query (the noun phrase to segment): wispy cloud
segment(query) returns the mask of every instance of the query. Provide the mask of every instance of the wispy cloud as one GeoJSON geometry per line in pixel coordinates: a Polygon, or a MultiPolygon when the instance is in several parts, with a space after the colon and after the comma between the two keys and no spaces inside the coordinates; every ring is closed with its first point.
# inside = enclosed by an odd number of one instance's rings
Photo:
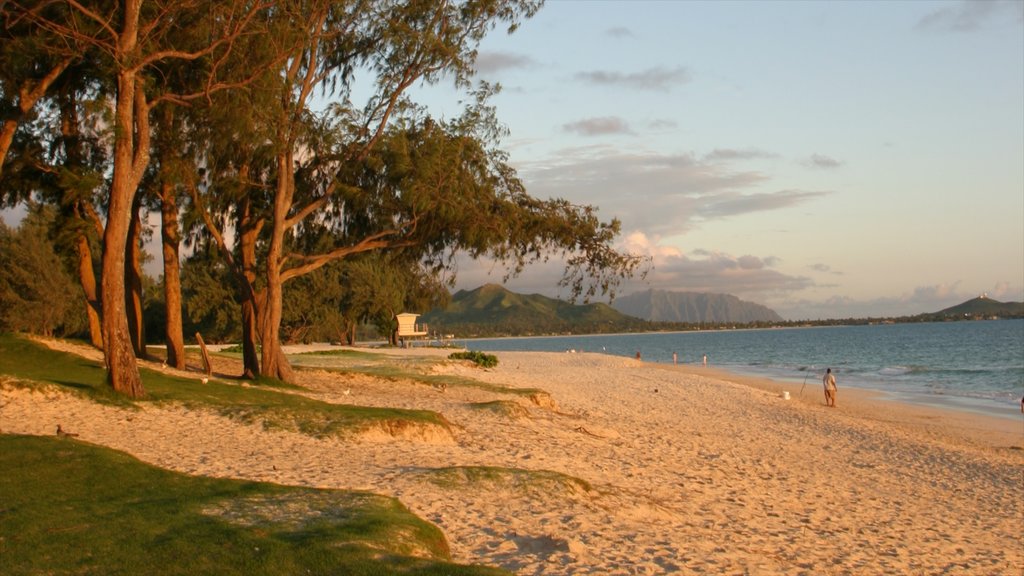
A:
{"type": "Polygon", "coordinates": [[[972,32],[980,30],[991,21],[1005,20],[1019,23],[1024,22],[1024,3],[1019,0],[963,0],[956,3],[950,3],[942,8],[930,12],[920,19],[917,25],[918,29],[960,32],[972,32]]]}
{"type": "Polygon", "coordinates": [[[506,52],[481,52],[478,56],[476,60],[475,66],[478,73],[486,75],[511,69],[529,69],[537,66],[537,62],[525,55],[506,52]]]}
{"type": "Polygon", "coordinates": [[[601,86],[620,86],[633,89],[642,90],[666,92],[670,91],[672,87],[688,83],[691,79],[690,74],[687,69],[680,67],[674,69],[654,68],[639,72],[624,74],[619,72],[605,71],[592,71],[576,73],[575,80],[601,86]]]}
{"type": "Polygon", "coordinates": [[[838,275],[842,275],[843,273],[839,271],[833,270],[831,266],[827,264],[821,263],[817,263],[809,266],[810,269],[816,272],[828,274],[838,275]]]}
{"type": "Polygon", "coordinates": [[[654,235],[682,234],[707,221],[727,219],[739,215],[793,207],[815,200],[830,192],[771,188],[771,176],[761,171],[733,169],[728,163],[706,161],[693,154],[662,154],[642,152],[624,153],[616,147],[601,145],[561,150],[539,162],[519,165],[519,171],[531,194],[540,197],[562,197],[574,202],[599,206],[603,218],[620,217],[624,230],[641,230],[654,235]],[[638,198],[652,199],[638,203],[638,198]]]}
{"type": "Polygon", "coordinates": [[[775,269],[780,259],[770,256],[759,256],[747,254],[738,256],[718,251],[695,250],[687,254],[671,246],[661,246],[658,240],[639,232],[634,232],[625,239],[624,248],[632,252],[648,255],[652,258],[653,268],[644,282],[631,282],[622,293],[650,288],[668,290],[725,293],[750,297],[763,296],[767,294],[792,293],[815,285],[808,277],[788,275],[775,269]]]}
{"type": "Polygon", "coordinates": [[[705,155],[704,159],[710,161],[724,161],[741,160],[768,159],[777,158],[778,155],[770,152],[754,148],[747,148],[743,149],[716,149],[705,155]]]}
{"type": "Polygon", "coordinates": [[[603,117],[599,118],[592,118],[581,120],[563,125],[563,130],[567,132],[572,132],[587,136],[615,134],[631,134],[632,132],[627,122],[621,118],[617,117],[603,117]]]}
{"type": "Polygon", "coordinates": [[[810,168],[825,169],[835,169],[842,166],[843,162],[825,155],[815,153],[802,161],[802,164],[810,168]]]}

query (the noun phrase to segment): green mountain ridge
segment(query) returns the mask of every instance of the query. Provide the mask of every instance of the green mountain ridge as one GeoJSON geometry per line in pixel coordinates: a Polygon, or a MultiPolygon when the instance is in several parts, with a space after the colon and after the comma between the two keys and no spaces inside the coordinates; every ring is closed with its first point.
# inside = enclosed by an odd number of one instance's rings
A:
{"type": "Polygon", "coordinates": [[[624,314],[656,322],[691,323],[729,323],[780,322],[784,320],[776,312],[762,305],[742,300],[729,294],[678,292],[651,289],[619,298],[613,303],[613,307],[624,314]]]}
{"type": "Polygon", "coordinates": [[[578,305],[537,294],[524,295],[512,292],[497,284],[487,284],[473,290],[460,290],[454,294],[450,303],[444,310],[433,310],[421,316],[420,321],[429,325],[432,331],[457,334],[461,337],[508,335],[534,335],[576,333],[602,333],[639,330],[647,327],[648,323],[641,319],[628,316],[603,303],[584,304],[578,305]]]}
{"type": "Polygon", "coordinates": [[[1024,316],[1024,302],[1002,302],[991,299],[986,295],[982,295],[955,306],[949,307],[933,314],[937,316],[944,317],[968,317],[973,318],[996,317],[1019,317],[1024,316]]]}

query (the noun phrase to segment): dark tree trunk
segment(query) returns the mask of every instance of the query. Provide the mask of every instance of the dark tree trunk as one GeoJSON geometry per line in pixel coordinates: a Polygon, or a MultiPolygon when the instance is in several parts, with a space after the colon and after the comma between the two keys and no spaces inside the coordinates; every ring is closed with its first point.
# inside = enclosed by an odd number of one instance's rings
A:
{"type": "Polygon", "coordinates": [[[179,369],[185,369],[186,363],[184,348],[180,270],[179,259],[179,244],[178,208],[175,188],[171,182],[165,179],[161,185],[161,213],[162,219],[161,232],[164,278],[164,292],[166,312],[166,322],[165,329],[167,364],[179,369]]]}
{"type": "Polygon", "coordinates": [[[142,194],[136,193],[132,206],[127,238],[126,251],[125,274],[126,300],[125,304],[131,344],[137,358],[147,358],[148,354],[145,346],[142,293],[141,246],[142,223],[140,214],[142,194]]]}

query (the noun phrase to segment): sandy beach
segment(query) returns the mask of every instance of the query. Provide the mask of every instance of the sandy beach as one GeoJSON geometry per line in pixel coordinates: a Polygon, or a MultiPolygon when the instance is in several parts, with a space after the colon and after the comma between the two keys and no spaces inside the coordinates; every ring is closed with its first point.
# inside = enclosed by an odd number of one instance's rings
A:
{"type": "MultiPolygon", "coordinates": [[[[365,490],[396,497],[418,515],[438,525],[449,539],[454,561],[498,566],[524,575],[613,574],[1024,574],[1024,419],[1000,419],[891,402],[840,386],[837,408],[826,408],[820,382],[797,386],[737,376],[709,368],[674,366],[588,353],[503,352],[497,368],[484,370],[461,361],[442,361],[430,371],[509,387],[542,389],[549,395],[533,399],[472,387],[450,386],[443,390],[419,382],[350,375],[309,368],[297,372],[306,395],[330,402],[434,410],[453,424],[451,434],[379,434],[347,439],[322,439],[243,424],[206,411],[151,404],[136,412],[98,404],[51,389],[43,393],[0,384],[0,429],[4,433],[52,435],[58,423],[85,441],[123,450],[157,466],[191,474],[249,479],[292,485],[365,490]],[[467,471],[477,466],[493,467],[482,479],[467,471]],[[479,407],[500,400],[500,411],[479,407]]],[[[417,348],[380,353],[447,357],[448,351],[417,348]]],[[[217,359],[216,371],[229,375],[241,372],[233,360],[217,359]]]]}

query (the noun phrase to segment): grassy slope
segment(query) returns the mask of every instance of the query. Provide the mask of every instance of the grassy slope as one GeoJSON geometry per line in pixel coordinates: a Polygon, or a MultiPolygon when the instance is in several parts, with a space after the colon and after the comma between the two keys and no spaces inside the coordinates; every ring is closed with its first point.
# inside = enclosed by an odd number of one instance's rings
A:
{"type": "MultiPolygon", "coordinates": [[[[285,487],[272,484],[192,477],[155,468],[115,451],[67,439],[0,435],[0,573],[6,575],[35,574],[446,574],[487,575],[507,573],[492,568],[459,566],[448,563],[447,544],[439,530],[408,512],[396,500],[366,493],[285,487]]],[[[437,413],[333,405],[262,387],[244,387],[211,380],[208,384],[142,369],[148,396],[145,402],[173,402],[211,408],[236,417],[259,419],[267,426],[283,425],[316,435],[348,430],[385,418],[445,423],[437,413]]],[[[0,334],[0,373],[10,385],[31,387],[52,386],[99,401],[129,408],[137,404],[112,393],[105,384],[103,366],[75,355],[53,351],[26,339],[0,334]]]]}
{"type": "Polygon", "coordinates": [[[257,575],[343,574],[492,575],[505,573],[491,568],[459,566],[448,562],[448,547],[440,530],[416,517],[393,499],[366,493],[285,487],[272,484],[188,476],[148,466],[120,452],[67,439],[0,435],[0,561],[0,570],[7,576],[44,574],[257,575]]]}

